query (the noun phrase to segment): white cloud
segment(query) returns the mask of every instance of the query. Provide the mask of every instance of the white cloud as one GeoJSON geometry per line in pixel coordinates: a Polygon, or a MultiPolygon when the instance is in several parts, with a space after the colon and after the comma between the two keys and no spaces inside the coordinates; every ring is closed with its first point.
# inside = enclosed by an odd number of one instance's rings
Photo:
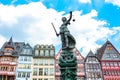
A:
{"type": "Polygon", "coordinates": [[[113,3],[111,4],[116,5],[120,7],[120,0],[105,0],[105,2],[109,3],[113,3]]]}
{"type": "MultiPolygon", "coordinates": [[[[31,44],[35,45],[36,44],[53,44],[56,46],[60,44],[61,44],[60,39],[60,37],[56,37],[54,30],[51,24],[51,22],[53,22],[55,26],[57,31],[59,32],[59,28],[62,22],[61,21],[62,14],[65,12],[57,12],[56,10],[52,9],[47,9],[42,3],[38,2],[34,3],[28,3],[30,4],[15,6],[17,7],[10,5],[12,6],[7,6],[0,4],[0,20],[1,22],[0,27],[2,27],[3,29],[4,25],[5,25],[9,27],[10,26],[13,28],[17,27],[16,24],[19,26],[20,24],[24,30],[20,32],[25,34],[24,35],[26,35],[26,38],[24,39],[22,37],[23,35],[20,36],[22,41],[24,40],[30,43],[31,44]],[[22,24],[21,22],[22,20],[22,24]]],[[[73,12],[73,15],[76,20],[75,22],[71,22],[71,24],[72,25],[68,26],[71,33],[75,38],[77,43],[76,47],[79,49],[83,49],[84,50],[80,53],[85,56],[88,53],[90,49],[94,51],[95,51],[96,48],[101,46],[96,43],[96,41],[101,40],[105,40],[110,36],[108,35],[113,35],[114,31],[113,33],[114,30],[110,30],[109,28],[105,27],[104,27],[107,23],[104,21],[97,20],[92,17],[97,17],[97,11],[93,10],[91,12],[85,15],[81,15],[82,11],[77,11],[73,12]]],[[[66,16],[67,17],[69,17],[68,13],[66,16]]],[[[3,41],[4,41],[4,39],[0,39],[3,41]]],[[[17,36],[17,33],[16,34],[17,36]]]]}
{"type": "Polygon", "coordinates": [[[3,44],[7,41],[7,39],[1,35],[0,36],[0,48],[1,48],[3,44]]]}
{"type": "Polygon", "coordinates": [[[79,0],[79,2],[84,3],[91,3],[91,0],[79,0]]]}

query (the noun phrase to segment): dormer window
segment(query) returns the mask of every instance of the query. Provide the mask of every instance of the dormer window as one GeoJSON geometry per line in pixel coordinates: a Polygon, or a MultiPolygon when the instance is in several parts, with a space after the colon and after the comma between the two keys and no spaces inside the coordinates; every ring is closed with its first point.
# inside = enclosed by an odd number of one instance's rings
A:
{"type": "Polygon", "coordinates": [[[48,45],[46,45],[46,48],[48,48],[48,45]]]}
{"type": "Polygon", "coordinates": [[[54,56],[54,50],[50,50],[50,56],[54,56]]]}
{"type": "Polygon", "coordinates": [[[41,45],[41,49],[42,48],[45,46],[41,45]]]}
{"type": "Polygon", "coordinates": [[[38,56],[39,52],[39,50],[35,50],[35,55],[38,56]]]}
{"type": "Polygon", "coordinates": [[[44,50],[40,50],[40,56],[44,56],[44,50]]]}
{"type": "Polygon", "coordinates": [[[45,56],[49,56],[49,50],[45,50],[45,56]]]}
{"type": "Polygon", "coordinates": [[[37,45],[36,48],[39,48],[39,45],[37,45]]]}
{"type": "Polygon", "coordinates": [[[112,46],[107,46],[109,47],[106,49],[111,50],[113,49],[112,46]]]}

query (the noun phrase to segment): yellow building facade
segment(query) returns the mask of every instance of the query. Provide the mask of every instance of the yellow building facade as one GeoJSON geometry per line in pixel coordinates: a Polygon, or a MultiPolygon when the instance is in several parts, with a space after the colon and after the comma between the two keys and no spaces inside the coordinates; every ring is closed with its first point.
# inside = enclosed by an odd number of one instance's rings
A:
{"type": "Polygon", "coordinates": [[[34,50],[33,62],[31,63],[33,63],[32,66],[33,69],[32,74],[32,80],[54,80],[54,61],[55,51],[55,47],[52,45],[37,45],[39,44],[35,45],[34,50]]]}

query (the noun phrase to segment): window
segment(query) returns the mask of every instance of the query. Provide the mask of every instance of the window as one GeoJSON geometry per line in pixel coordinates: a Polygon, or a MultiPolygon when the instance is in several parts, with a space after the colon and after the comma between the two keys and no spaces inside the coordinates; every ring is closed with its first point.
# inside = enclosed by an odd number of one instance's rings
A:
{"type": "Polygon", "coordinates": [[[47,76],[48,74],[48,68],[44,68],[44,75],[47,76]]]}
{"type": "Polygon", "coordinates": [[[52,78],[48,79],[51,80],[55,80],[52,78]]]}
{"type": "Polygon", "coordinates": [[[23,69],[26,69],[27,67],[27,65],[25,64],[23,64],[23,69]]]}
{"type": "Polygon", "coordinates": [[[47,48],[50,46],[46,45],[46,49],[47,48]]]}
{"type": "Polygon", "coordinates": [[[77,80],[80,80],[80,77],[77,77],[77,80]]]}
{"type": "Polygon", "coordinates": [[[42,46],[41,44],[41,48],[44,48],[43,44],[42,46]]]}
{"type": "Polygon", "coordinates": [[[39,50],[35,50],[35,56],[38,56],[39,52],[39,50]]]}
{"type": "Polygon", "coordinates": [[[14,71],[14,67],[11,67],[10,70],[10,72],[14,71]]]}
{"type": "Polygon", "coordinates": [[[18,72],[18,77],[21,77],[22,73],[21,75],[21,72],[18,72]]]}
{"type": "Polygon", "coordinates": [[[77,68],[77,72],[80,72],[80,68],[77,68]]]}
{"type": "Polygon", "coordinates": [[[24,72],[23,71],[22,77],[27,77],[25,75],[27,74],[24,72]]]}
{"type": "Polygon", "coordinates": [[[109,66],[109,62],[106,62],[106,66],[109,66]]]}
{"type": "Polygon", "coordinates": [[[50,61],[50,65],[54,65],[54,60],[52,58],[50,61]]]}
{"type": "Polygon", "coordinates": [[[54,50],[50,50],[50,56],[54,56],[54,50]]]}
{"type": "Polygon", "coordinates": [[[22,69],[22,64],[19,64],[18,68],[21,69],[22,69]]]}
{"type": "Polygon", "coordinates": [[[53,76],[54,74],[54,69],[52,68],[50,68],[50,76],[53,76]]]}
{"type": "Polygon", "coordinates": [[[28,61],[31,61],[31,57],[28,57],[28,61]]]}
{"type": "Polygon", "coordinates": [[[56,64],[59,64],[59,59],[56,59],[56,64]]]}
{"type": "Polygon", "coordinates": [[[31,69],[31,65],[28,64],[27,67],[27,69],[31,69]]]}
{"type": "Polygon", "coordinates": [[[113,54],[113,58],[118,58],[117,54],[113,54]]]}
{"type": "Polygon", "coordinates": [[[113,62],[110,62],[110,66],[113,66],[114,65],[113,62]]]}
{"type": "Polygon", "coordinates": [[[48,80],[46,77],[44,80],[48,80]]]}
{"type": "Polygon", "coordinates": [[[110,58],[110,53],[108,53],[104,56],[106,56],[106,58],[110,58]]]}
{"type": "Polygon", "coordinates": [[[107,46],[109,47],[106,49],[111,50],[113,49],[112,46],[107,46]]]}
{"type": "Polygon", "coordinates": [[[40,80],[42,80],[42,78],[37,79],[40,80]]]}
{"type": "Polygon", "coordinates": [[[31,50],[30,49],[26,49],[26,54],[31,54],[31,50]]]}
{"type": "Polygon", "coordinates": [[[37,75],[37,68],[34,68],[33,71],[33,75],[37,75]]]}
{"type": "Polygon", "coordinates": [[[36,59],[34,59],[34,65],[38,65],[38,60],[36,59]]]}
{"type": "Polygon", "coordinates": [[[27,56],[24,56],[24,61],[27,61],[27,56]]]}
{"type": "Polygon", "coordinates": [[[45,61],[45,65],[48,65],[48,60],[47,59],[43,60],[45,61]]]}
{"type": "Polygon", "coordinates": [[[27,75],[28,79],[30,76],[30,72],[28,72],[27,75]]]}
{"type": "Polygon", "coordinates": [[[33,78],[33,80],[38,80],[35,78],[33,78]]]}
{"type": "Polygon", "coordinates": [[[43,68],[39,68],[39,75],[43,75],[43,68]]]}
{"type": "Polygon", "coordinates": [[[117,62],[114,62],[114,66],[118,66],[117,62]]]}
{"type": "Polygon", "coordinates": [[[40,56],[44,56],[44,50],[40,50],[40,56]]]}
{"type": "Polygon", "coordinates": [[[21,61],[23,61],[23,57],[21,55],[20,60],[21,61]]]}
{"type": "Polygon", "coordinates": [[[102,62],[102,66],[105,66],[105,62],[102,62]]]}
{"type": "Polygon", "coordinates": [[[40,59],[39,61],[39,65],[43,65],[43,59],[40,59]]]}
{"type": "Polygon", "coordinates": [[[39,48],[39,45],[36,45],[36,48],[39,48]]]}
{"type": "Polygon", "coordinates": [[[59,68],[57,66],[55,69],[56,72],[59,72],[59,68]]]}
{"type": "Polygon", "coordinates": [[[120,62],[118,62],[119,67],[120,66],[120,62]]]}
{"type": "Polygon", "coordinates": [[[49,56],[49,50],[45,50],[45,56],[49,56]]]}

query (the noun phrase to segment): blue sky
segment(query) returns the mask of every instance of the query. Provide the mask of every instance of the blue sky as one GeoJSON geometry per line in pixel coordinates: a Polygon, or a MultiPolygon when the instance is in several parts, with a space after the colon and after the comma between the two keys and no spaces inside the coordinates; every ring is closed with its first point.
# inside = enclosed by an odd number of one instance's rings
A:
{"type": "Polygon", "coordinates": [[[37,44],[51,44],[55,45],[56,49],[56,53],[57,53],[61,46],[60,37],[56,37],[56,36],[53,29],[51,25],[51,22],[53,22],[58,32],[59,32],[59,28],[62,22],[61,21],[62,16],[69,17],[69,12],[73,10],[73,17],[77,20],[74,22],[71,21],[71,25],[69,27],[71,33],[75,38],[77,43],[76,46],[78,50],[79,48],[81,55],[86,56],[90,49],[94,52],[98,48],[106,42],[106,40],[110,40],[117,49],[119,52],[120,50],[120,1],[118,0],[0,0],[0,41],[1,41],[0,45],[1,47],[6,40],[7,42],[12,35],[14,41],[17,41],[29,43],[33,46],[37,44]]]}

